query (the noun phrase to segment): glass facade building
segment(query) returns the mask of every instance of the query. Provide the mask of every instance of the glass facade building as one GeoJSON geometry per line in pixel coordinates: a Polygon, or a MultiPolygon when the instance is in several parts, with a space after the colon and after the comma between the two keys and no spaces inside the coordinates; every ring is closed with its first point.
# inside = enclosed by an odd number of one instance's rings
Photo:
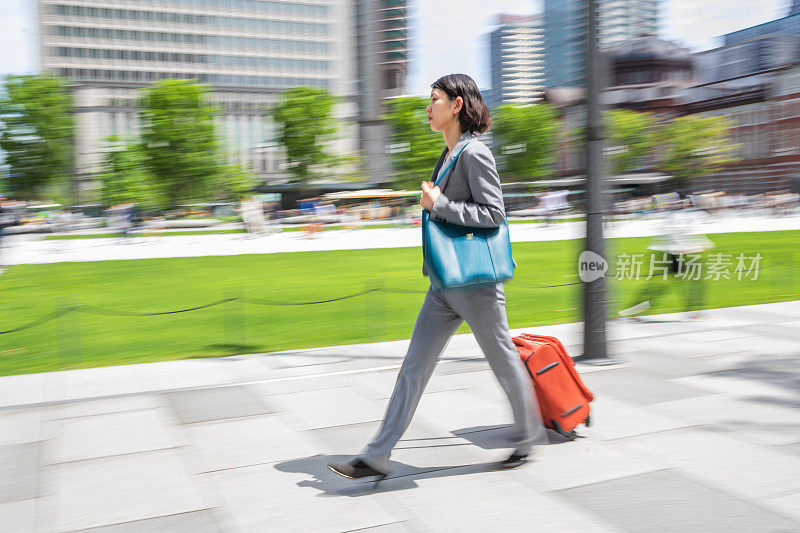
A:
{"type": "Polygon", "coordinates": [[[800,34],[800,4],[796,1],[792,7],[789,15],[785,17],[747,28],[726,34],[723,37],[725,46],[754,38],[776,33],[792,35],[796,36],[800,34]]]}
{"type": "MultiPolygon", "coordinates": [[[[550,87],[582,86],[584,82],[585,60],[584,56],[586,23],[586,3],[581,0],[544,0],[545,86],[550,87]]],[[[609,47],[638,36],[647,35],[656,35],[658,30],[658,0],[598,0],[599,47],[609,47]]]]}

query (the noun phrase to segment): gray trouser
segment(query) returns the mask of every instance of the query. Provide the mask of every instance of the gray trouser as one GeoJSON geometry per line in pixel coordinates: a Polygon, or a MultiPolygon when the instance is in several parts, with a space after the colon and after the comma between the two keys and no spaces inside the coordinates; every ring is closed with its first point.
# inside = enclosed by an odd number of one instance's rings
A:
{"type": "Polygon", "coordinates": [[[510,402],[516,426],[515,439],[511,444],[519,454],[527,454],[532,444],[542,444],[548,441],[530,379],[510,337],[505,308],[505,295],[502,283],[478,289],[455,289],[439,290],[429,289],[417,319],[408,350],[400,370],[381,428],[374,439],[358,457],[377,471],[388,472],[391,451],[407,429],[438,359],[451,337],[463,321],[467,322],[484,354],[510,402]]]}

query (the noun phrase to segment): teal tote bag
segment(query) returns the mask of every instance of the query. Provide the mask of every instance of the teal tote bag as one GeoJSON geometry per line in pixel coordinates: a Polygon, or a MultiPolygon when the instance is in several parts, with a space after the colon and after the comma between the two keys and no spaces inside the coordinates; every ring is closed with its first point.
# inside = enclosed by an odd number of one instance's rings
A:
{"type": "MultiPolygon", "coordinates": [[[[422,228],[423,234],[423,259],[433,287],[439,290],[443,289],[476,287],[512,279],[514,274],[514,265],[507,221],[495,228],[479,228],[467,227],[431,219],[427,211],[423,210],[422,228]]],[[[466,145],[436,181],[435,185],[450,171],[466,145]]]]}

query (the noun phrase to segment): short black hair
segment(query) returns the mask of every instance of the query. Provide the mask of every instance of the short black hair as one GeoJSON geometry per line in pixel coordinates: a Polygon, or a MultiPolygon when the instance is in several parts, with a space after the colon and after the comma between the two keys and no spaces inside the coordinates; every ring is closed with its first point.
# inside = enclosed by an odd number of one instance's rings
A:
{"type": "Polygon", "coordinates": [[[438,79],[430,86],[446,93],[451,100],[460,96],[464,102],[458,117],[461,132],[483,133],[489,130],[492,120],[490,109],[483,99],[475,81],[469,76],[465,74],[448,74],[438,79]]]}

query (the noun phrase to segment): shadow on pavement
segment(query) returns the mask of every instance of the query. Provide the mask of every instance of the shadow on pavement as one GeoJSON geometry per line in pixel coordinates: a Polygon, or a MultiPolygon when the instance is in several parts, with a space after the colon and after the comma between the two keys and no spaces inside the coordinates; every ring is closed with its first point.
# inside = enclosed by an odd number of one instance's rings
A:
{"type": "Polygon", "coordinates": [[[337,497],[341,496],[354,497],[365,496],[377,493],[410,489],[418,486],[415,480],[466,475],[496,470],[498,462],[481,463],[442,467],[431,466],[425,467],[417,467],[397,462],[391,460],[391,474],[375,488],[374,477],[367,480],[356,480],[344,478],[334,473],[327,468],[328,463],[349,461],[353,456],[320,455],[276,463],[275,468],[283,472],[302,473],[309,474],[313,479],[297,483],[299,487],[311,487],[320,491],[319,497],[337,497]]]}
{"type": "MultiPolygon", "coordinates": [[[[486,450],[499,449],[509,449],[513,448],[513,426],[509,425],[494,425],[492,426],[478,426],[465,428],[451,431],[453,434],[464,439],[481,448],[486,450]]],[[[571,441],[571,440],[547,428],[548,445],[553,445],[571,441]]]]}
{"type": "MultiPolygon", "coordinates": [[[[375,487],[375,478],[366,478],[362,480],[347,479],[334,473],[327,468],[327,463],[346,462],[352,459],[353,455],[319,455],[276,463],[275,467],[278,471],[308,474],[312,479],[299,482],[297,486],[317,489],[322,497],[348,496],[355,497],[385,492],[410,489],[417,487],[416,480],[467,475],[496,470],[499,465],[497,461],[482,463],[448,466],[428,466],[420,467],[394,461],[390,462],[390,475],[375,487]]],[[[439,444],[435,443],[425,445],[426,441],[436,441],[453,437],[438,437],[427,439],[406,439],[395,449],[444,447],[474,445],[487,450],[514,448],[510,444],[513,434],[513,425],[497,425],[495,426],[477,426],[451,431],[454,435],[469,441],[468,443],[439,444]]],[[[570,442],[566,438],[548,429],[549,445],[570,442]]]]}

